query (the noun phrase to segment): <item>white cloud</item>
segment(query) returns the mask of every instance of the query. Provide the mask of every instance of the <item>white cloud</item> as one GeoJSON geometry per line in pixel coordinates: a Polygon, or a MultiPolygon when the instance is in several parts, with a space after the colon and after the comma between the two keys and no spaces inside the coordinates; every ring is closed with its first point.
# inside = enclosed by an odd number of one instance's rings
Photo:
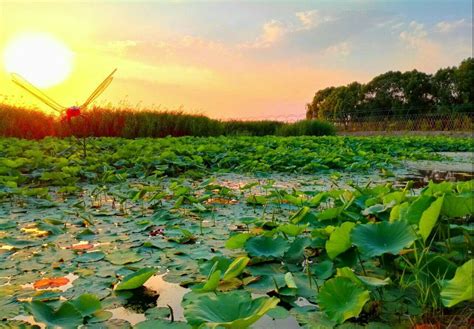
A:
{"type": "Polygon", "coordinates": [[[272,20],[267,22],[263,25],[261,35],[257,37],[257,38],[254,42],[248,43],[241,45],[242,48],[268,48],[280,41],[283,37],[288,31],[287,27],[282,23],[276,20],[272,20]]]}
{"type": "Polygon", "coordinates": [[[302,27],[298,29],[301,30],[308,30],[316,27],[322,24],[323,23],[329,22],[335,20],[330,16],[326,15],[322,15],[318,10],[307,10],[309,11],[298,12],[295,14],[296,16],[299,20],[302,25],[302,27]]]}
{"type": "Polygon", "coordinates": [[[297,12],[294,14],[298,19],[298,24],[284,23],[274,19],[273,19],[263,24],[261,34],[252,42],[250,42],[239,45],[239,48],[252,48],[257,49],[268,48],[281,41],[285,35],[313,29],[324,23],[326,23],[334,20],[333,16],[323,15],[318,10],[307,10],[309,11],[297,12]]]}
{"type": "Polygon", "coordinates": [[[352,51],[352,46],[347,42],[343,42],[336,44],[329,47],[324,50],[324,54],[328,56],[341,57],[346,57],[350,55],[352,51]]]}
{"type": "Polygon", "coordinates": [[[408,30],[402,31],[399,35],[401,41],[405,43],[412,48],[418,48],[426,42],[427,33],[425,29],[423,24],[412,21],[409,25],[408,30]]]}
{"type": "Polygon", "coordinates": [[[439,22],[436,26],[436,30],[441,33],[448,33],[461,27],[465,27],[469,26],[468,22],[464,19],[459,19],[461,20],[451,21],[452,22],[447,21],[443,21],[439,22]]]}

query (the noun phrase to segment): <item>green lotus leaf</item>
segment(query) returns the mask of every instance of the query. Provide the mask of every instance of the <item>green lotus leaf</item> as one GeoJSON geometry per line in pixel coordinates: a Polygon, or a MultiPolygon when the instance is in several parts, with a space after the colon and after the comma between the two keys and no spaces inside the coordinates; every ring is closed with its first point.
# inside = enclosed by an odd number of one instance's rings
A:
{"type": "Polygon", "coordinates": [[[0,297],[0,322],[9,318],[13,318],[19,314],[21,309],[21,306],[11,298],[7,297],[0,297]]]}
{"type": "Polygon", "coordinates": [[[104,310],[99,310],[90,315],[87,320],[87,323],[94,323],[103,322],[108,320],[112,318],[113,314],[114,313],[104,310]]]}
{"type": "Polygon", "coordinates": [[[306,228],[306,225],[297,225],[289,223],[288,224],[284,224],[279,226],[277,230],[289,236],[297,236],[301,234],[306,228]]]}
{"type": "Polygon", "coordinates": [[[461,266],[457,268],[454,278],[446,282],[444,286],[441,291],[441,300],[444,306],[451,307],[463,301],[470,300],[474,300],[473,288],[474,284],[474,260],[472,259],[465,263],[461,266]]]}
{"type": "Polygon", "coordinates": [[[348,278],[353,282],[358,285],[363,286],[365,285],[371,287],[379,287],[387,285],[391,283],[391,279],[389,277],[384,279],[376,278],[377,277],[372,277],[357,275],[349,268],[347,267],[342,267],[344,268],[339,268],[338,267],[336,276],[339,277],[344,277],[348,278]]]}
{"type": "Polygon", "coordinates": [[[122,281],[116,286],[115,290],[126,290],[135,289],[140,287],[152,276],[156,273],[156,269],[152,268],[144,268],[135,272],[124,277],[122,281]]]}
{"type": "Polygon", "coordinates": [[[41,328],[37,325],[33,325],[24,321],[16,320],[5,320],[1,322],[0,323],[0,329],[38,329],[41,328]]]}
{"type": "Polygon", "coordinates": [[[70,302],[72,303],[77,310],[81,313],[83,317],[92,315],[94,313],[102,309],[100,301],[98,297],[94,295],[90,294],[83,294],[76,299],[70,302]]]}
{"type": "Polygon", "coordinates": [[[100,260],[104,258],[105,256],[105,254],[101,251],[95,251],[91,252],[85,253],[75,258],[76,261],[79,262],[86,263],[91,262],[95,262],[100,260]]]}
{"type": "Polygon", "coordinates": [[[306,216],[306,215],[310,213],[311,209],[308,207],[305,206],[301,208],[295,214],[294,213],[290,219],[290,221],[291,223],[296,224],[303,220],[306,216]]]}
{"type": "Polygon", "coordinates": [[[236,249],[243,248],[246,242],[251,236],[252,238],[252,234],[248,233],[240,233],[232,236],[228,239],[225,245],[226,249],[236,249]]]}
{"type": "Polygon", "coordinates": [[[304,258],[304,252],[307,247],[311,245],[311,240],[307,237],[298,237],[293,240],[293,241],[284,255],[284,261],[288,263],[293,263],[293,264],[301,262],[304,258]]]}
{"type": "Polygon", "coordinates": [[[352,241],[365,256],[371,258],[369,257],[379,256],[386,253],[397,254],[405,247],[409,246],[416,240],[416,235],[408,224],[403,221],[397,221],[393,222],[383,222],[372,224],[357,225],[352,231],[352,241]]]}
{"type": "Polygon", "coordinates": [[[273,319],[285,319],[289,317],[290,315],[289,311],[283,307],[281,306],[276,306],[276,307],[269,310],[266,314],[268,316],[272,318],[273,319]]]}
{"type": "Polygon", "coordinates": [[[436,199],[433,197],[425,195],[422,195],[409,205],[405,212],[400,214],[400,219],[406,221],[410,224],[418,224],[421,217],[424,211],[430,207],[431,203],[436,199]]]}
{"type": "Polygon", "coordinates": [[[148,320],[138,323],[133,327],[136,329],[190,329],[191,327],[189,324],[182,322],[175,321],[173,322],[163,319],[151,319],[153,320],[148,320]]]}
{"type": "Polygon", "coordinates": [[[285,281],[286,284],[288,288],[298,289],[296,288],[298,288],[296,284],[295,280],[291,272],[287,272],[284,277],[285,281]]]}
{"type": "Polygon", "coordinates": [[[311,265],[311,269],[315,276],[319,279],[325,280],[326,279],[332,276],[333,272],[334,265],[332,261],[330,260],[327,260],[311,265]]]}
{"type": "Polygon", "coordinates": [[[117,250],[113,252],[106,255],[106,260],[115,265],[123,265],[137,262],[143,259],[143,257],[130,250],[125,251],[121,250],[117,250]]]}
{"type": "Polygon", "coordinates": [[[224,281],[227,280],[234,278],[240,275],[250,260],[248,257],[238,257],[231,263],[224,274],[223,279],[224,281]]]}
{"type": "Polygon", "coordinates": [[[40,244],[40,241],[24,240],[17,239],[11,238],[3,238],[5,239],[0,239],[0,243],[12,246],[19,249],[24,248],[26,248],[36,246],[40,244]]]}
{"type": "Polygon", "coordinates": [[[451,195],[449,194],[445,196],[444,201],[442,208],[442,214],[452,218],[455,217],[463,217],[467,215],[474,215],[474,204],[472,201],[472,195],[451,195]]]}
{"type": "Polygon", "coordinates": [[[340,268],[337,268],[336,273],[336,277],[344,277],[349,279],[354,283],[358,285],[362,285],[362,282],[352,270],[348,267],[344,267],[340,268]]]}
{"type": "Polygon", "coordinates": [[[431,204],[423,213],[420,219],[419,224],[419,232],[422,237],[425,242],[428,238],[439,217],[444,200],[444,196],[438,198],[433,202],[431,204]]]}
{"type": "Polygon", "coordinates": [[[219,285],[220,281],[221,272],[220,270],[216,270],[211,274],[206,282],[200,286],[198,286],[195,288],[193,288],[193,291],[200,292],[206,292],[215,291],[219,285]]]}
{"type": "Polygon", "coordinates": [[[252,299],[250,293],[246,291],[232,291],[234,292],[216,294],[212,293],[197,295],[191,293],[185,296],[183,301],[184,315],[188,322],[195,328],[197,328],[204,324],[211,328],[221,327],[235,329],[247,328],[263,316],[266,312],[278,305],[279,299],[274,297],[261,297],[256,299],[252,299]]]}
{"type": "Polygon", "coordinates": [[[321,288],[318,297],[319,306],[327,315],[332,320],[341,323],[350,318],[358,316],[366,302],[370,300],[369,291],[365,290],[348,278],[344,277],[336,277],[325,282],[321,288]]]}
{"type": "Polygon", "coordinates": [[[329,239],[326,243],[326,250],[329,257],[333,259],[340,254],[344,252],[352,246],[350,233],[356,224],[349,222],[345,222],[340,226],[335,229],[331,234],[329,239]]]}
{"type": "Polygon", "coordinates": [[[29,303],[27,307],[30,313],[32,314],[36,321],[44,323],[49,327],[59,327],[68,329],[69,328],[76,328],[83,323],[83,317],[79,311],[75,307],[72,303],[68,302],[64,302],[59,308],[60,309],[55,310],[48,305],[42,302],[38,301],[34,301],[29,303]]]}
{"type": "Polygon", "coordinates": [[[341,214],[344,209],[344,207],[340,206],[342,207],[329,208],[322,211],[316,215],[318,220],[320,221],[331,220],[336,218],[341,214]]]}
{"type": "Polygon", "coordinates": [[[278,237],[274,239],[269,237],[261,236],[256,236],[248,239],[245,244],[245,250],[252,256],[268,258],[279,258],[283,256],[285,252],[289,247],[288,243],[284,238],[278,237]]]}
{"type": "Polygon", "coordinates": [[[225,272],[229,266],[232,262],[232,260],[225,257],[220,256],[216,256],[211,259],[207,261],[202,263],[200,266],[200,271],[203,275],[208,276],[215,270],[221,270],[221,272],[225,272]]]}
{"type": "Polygon", "coordinates": [[[386,209],[385,205],[381,204],[376,204],[364,209],[361,213],[365,216],[371,215],[375,215],[385,211],[386,209]]]}

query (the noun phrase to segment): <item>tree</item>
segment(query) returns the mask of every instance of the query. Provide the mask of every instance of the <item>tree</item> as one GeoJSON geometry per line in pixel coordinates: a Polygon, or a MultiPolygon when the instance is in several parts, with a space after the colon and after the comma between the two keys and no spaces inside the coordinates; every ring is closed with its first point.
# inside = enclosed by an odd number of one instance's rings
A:
{"type": "Polygon", "coordinates": [[[456,67],[449,67],[447,68],[443,68],[438,70],[432,79],[433,91],[435,98],[434,100],[436,105],[439,110],[447,110],[451,109],[453,105],[460,104],[462,101],[460,96],[460,92],[458,83],[456,75],[456,67]]]}
{"type": "Polygon", "coordinates": [[[433,89],[431,75],[415,70],[402,73],[401,85],[404,95],[404,103],[402,107],[409,110],[410,113],[417,113],[430,112],[433,108],[434,102],[433,89]]]}
{"type": "Polygon", "coordinates": [[[474,58],[467,58],[469,59],[463,60],[455,72],[457,83],[459,88],[460,96],[463,104],[474,104],[474,58]]]}
{"type": "Polygon", "coordinates": [[[307,118],[314,118],[346,120],[357,117],[379,115],[389,116],[406,113],[424,113],[436,110],[465,110],[474,111],[474,58],[469,58],[462,61],[458,67],[444,68],[437,71],[435,76],[414,70],[406,72],[391,71],[378,75],[365,85],[355,82],[345,86],[329,87],[317,91],[311,103],[307,105],[307,118]]]}
{"type": "Polygon", "coordinates": [[[372,115],[375,112],[383,112],[388,115],[394,113],[390,110],[402,108],[402,107],[406,102],[406,97],[405,92],[402,87],[402,73],[398,71],[390,71],[380,75],[371,80],[364,88],[364,108],[368,110],[372,115]]]}
{"type": "Polygon", "coordinates": [[[318,91],[313,98],[313,100],[310,107],[312,112],[311,114],[311,118],[324,118],[323,112],[322,114],[321,112],[321,108],[323,105],[326,99],[336,88],[334,87],[329,87],[318,91]]]}

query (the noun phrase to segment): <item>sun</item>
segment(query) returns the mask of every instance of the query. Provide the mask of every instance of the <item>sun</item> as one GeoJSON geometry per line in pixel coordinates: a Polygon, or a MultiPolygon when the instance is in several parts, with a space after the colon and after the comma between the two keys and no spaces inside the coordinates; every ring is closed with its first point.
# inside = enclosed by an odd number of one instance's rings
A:
{"type": "Polygon", "coordinates": [[[72,51],[63,43],[51,35],[43,33],[28,33],[17,37],[10,42],[6,47],[4,53],[4,63],[7,72],[18,74],[30,82],[38,87],[47,88],[58,84],[64,81],[72,71],[74,55],[72,51]]]}

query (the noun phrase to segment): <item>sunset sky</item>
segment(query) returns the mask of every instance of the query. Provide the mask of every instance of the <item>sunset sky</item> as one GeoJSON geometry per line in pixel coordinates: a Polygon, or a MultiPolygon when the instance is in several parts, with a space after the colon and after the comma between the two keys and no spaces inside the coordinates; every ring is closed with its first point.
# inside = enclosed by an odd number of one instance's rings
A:
{"type": "MultiPolygon", "coordinates": [[[[142,107],[154,105],[174,110],[182,105],[185,111],[202,113],[215,118],[280,118],[304,115],[305,105],[319,88],[357,81],[366,82],[376,75],[389,70],[419,70],[432,73],[441,67],[457,65],[462,59],[472,56],[472,0],[420,1],[314,1],[131,1],[61,1],[49,2],[0,0],[0,53],[17,37],[26,33],[46,33],[63,42],[72,52],[74,65],[68,78],[63,82],[44,91],[59,102],[68,106],[83,101],[102,79],[117,67],[116,79],[96,103],[110,102],[116,104],[127,102],[133,106],[140,103],[142,107]]],[[[16,101],[39,104],[11,82],[2,58],[0,65],[0,95],[14,95],[16,101]]]]}

